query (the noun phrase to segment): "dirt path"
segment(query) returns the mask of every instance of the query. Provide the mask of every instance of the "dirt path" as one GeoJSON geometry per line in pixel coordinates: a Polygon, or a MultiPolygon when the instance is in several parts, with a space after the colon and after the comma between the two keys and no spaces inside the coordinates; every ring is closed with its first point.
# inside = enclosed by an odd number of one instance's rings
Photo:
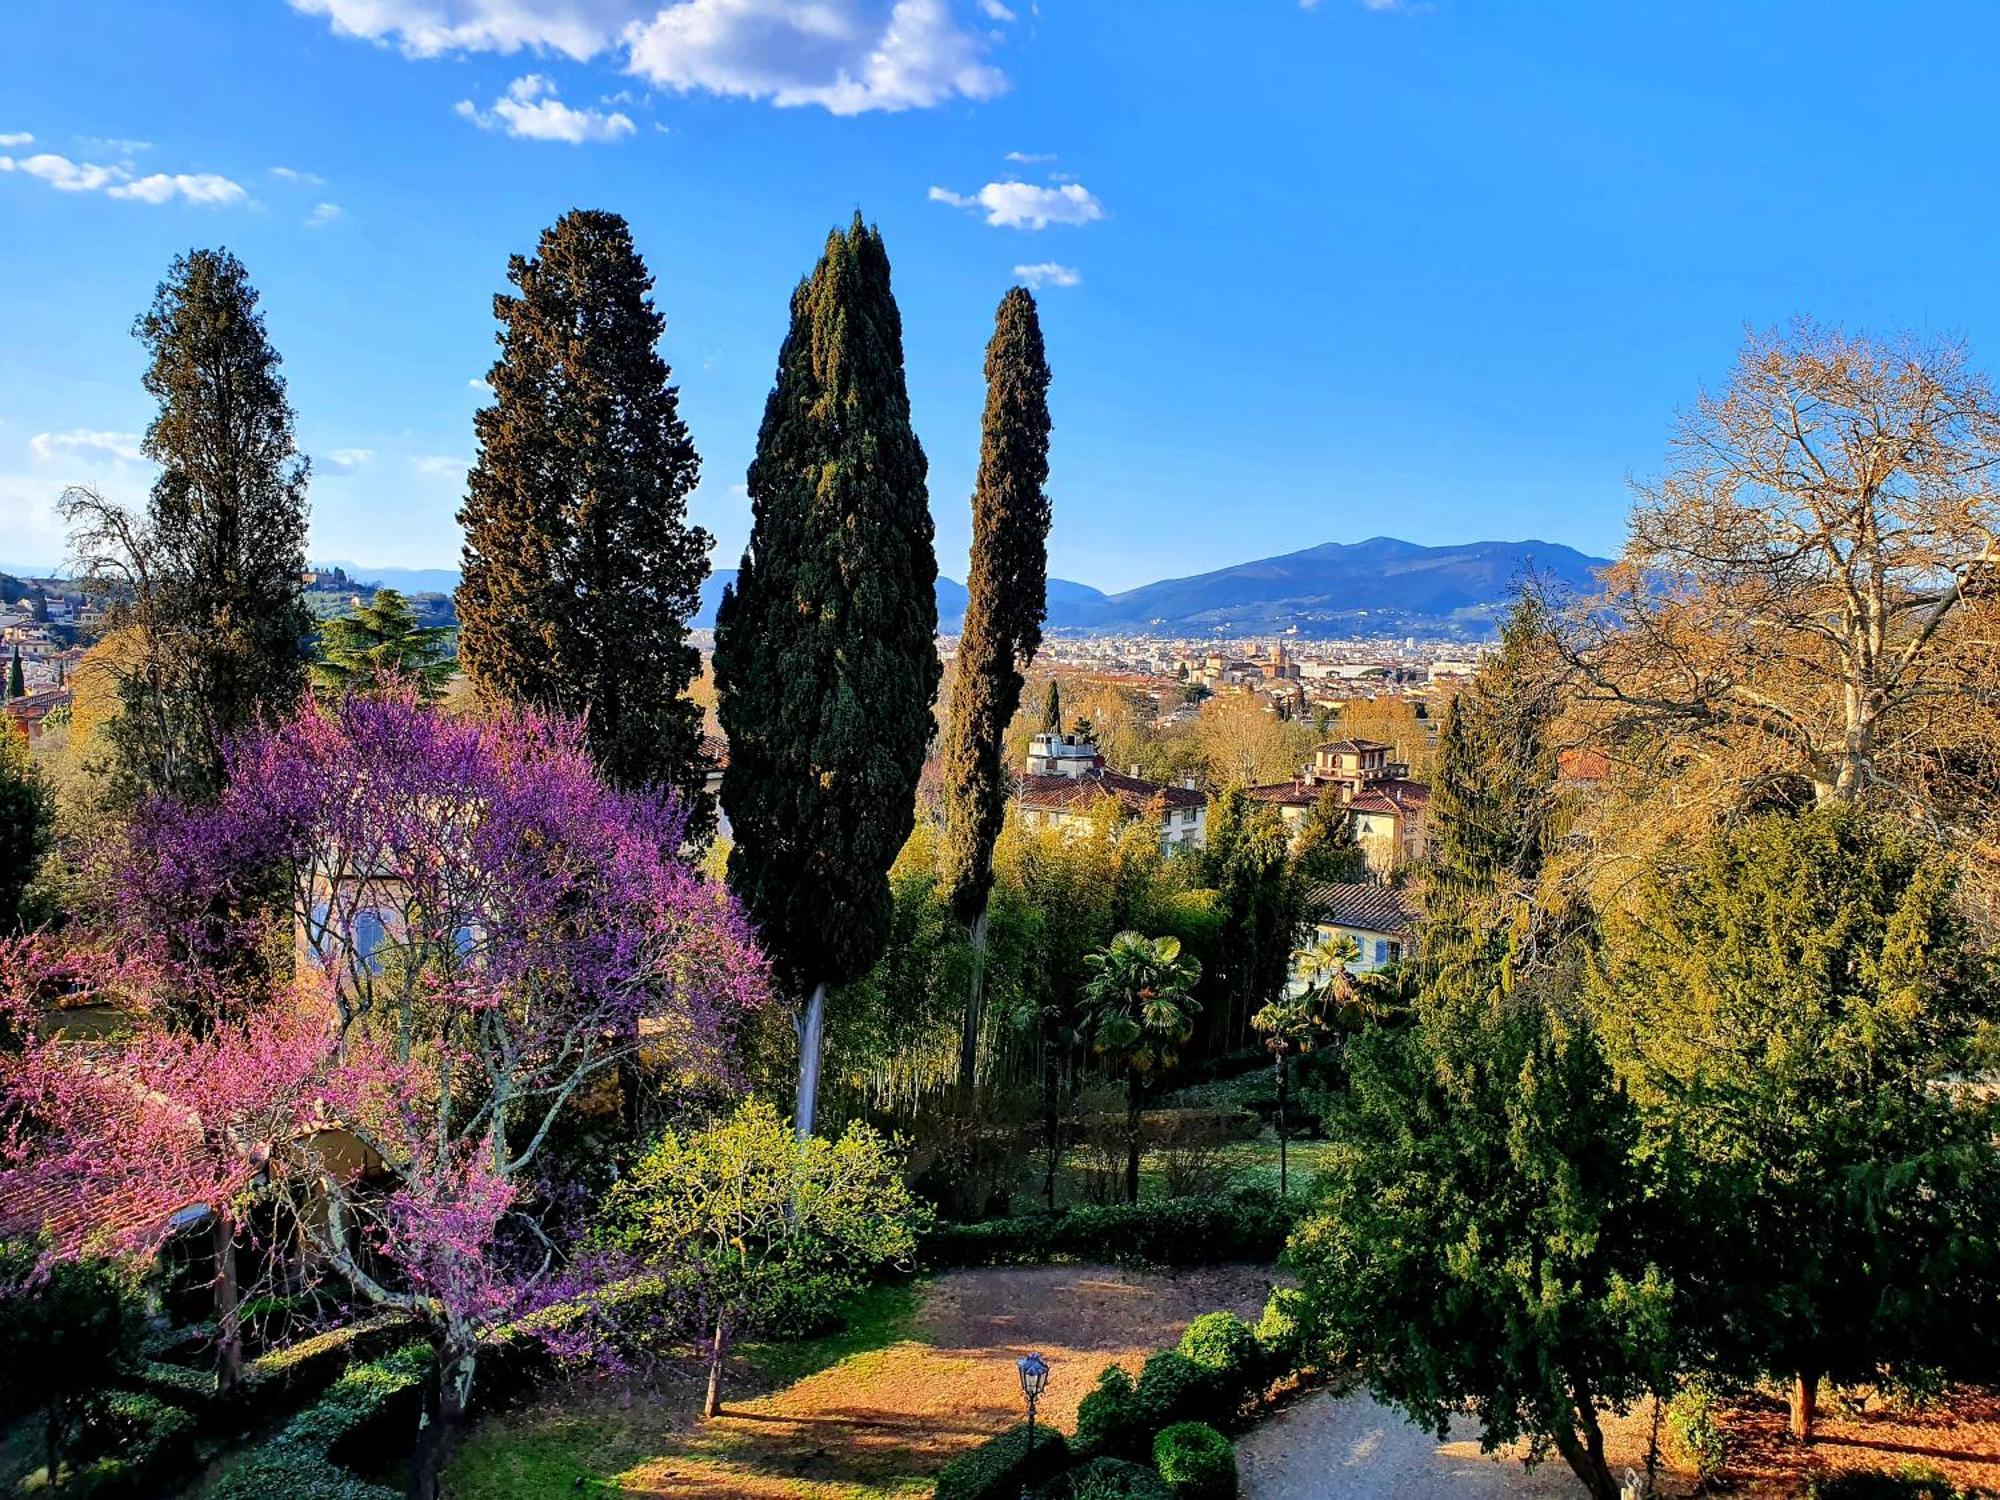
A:
{"type": "Polygon", "coordinates": [[[1103,1267],[1028,1267],[954,1271],[927,1284],[907,1336],[859,1354],[766,1396],[726,1403],[722,1416],[700,1424],[692,1419],[692,1387],[638,1402],[602,1388],[577,1387],[536,1408],[487,1419],[451,1473],[453,1500],[509,1500],[565,1492],[688,1497],[692,1500],[857,1500],[861,1496],[925,1496],[932,1476],[950,1457],[1019,1421],[1023,1414],[1014,1360],[1033,1349],[1043,1354],[1053,1371],[1040,1411],[1054,1426],[1073,1427],[1077,1404],[1109,1361],[1137,1369],[1147,1354],[1172,1345],[1193,1316],[1222,1307],[1255,1318],[1273,1280],[1269,1267],[1226,1267],[1157,1275],[1103,1267]]]}

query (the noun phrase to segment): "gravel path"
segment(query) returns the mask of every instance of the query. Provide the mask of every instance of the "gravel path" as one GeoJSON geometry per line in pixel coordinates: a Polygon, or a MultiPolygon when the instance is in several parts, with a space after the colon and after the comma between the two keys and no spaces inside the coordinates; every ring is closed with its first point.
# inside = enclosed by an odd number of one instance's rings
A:
{"type": "Polygon", "coordinates": [[[1258,1424],[1237,1443],[1243,1500],[1480,1500],[1572,1500],[1583,1491],[1559,1460],[1528,1471],[1512,1456],[1480,1454],[1474,1423],[1461,1420],[1443,1444],[1364,1392],[1345,1395],[1320,1394],[1258,1424]]]}

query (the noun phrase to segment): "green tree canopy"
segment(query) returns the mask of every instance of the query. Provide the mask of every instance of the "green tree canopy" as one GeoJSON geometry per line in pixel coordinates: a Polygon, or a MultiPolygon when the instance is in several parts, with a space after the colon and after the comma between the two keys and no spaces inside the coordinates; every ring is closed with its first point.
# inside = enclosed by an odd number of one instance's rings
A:
{"type": "Polygon", "coordinates": [[[936,569],[924,454],[910,423],[900,321],[881,235],[857,216],[848,230],[830,233],[819,265],[798,287],[749,476],[753,528],[736,582],[720,603],[714,660],[719,716],[731,750],[721,796],[736,839],[729,858],[729,881],[755,921],[781,978],[799,997],[800,1074],[796,1118],[800,1131],[812,1129],[828,986],[864,974],[884,949],[893,910],[888,872],[914,824],[916,786],[934,726],[931,710],[942,671],[936,649],[936,569]]]}
{"type": "Polygon", "coordinates": [[[12,936],[24,926],[27,892],[53,843],[54,793],[35,765],[25,739],[4,721],[0,721],[0,938],[12,936]]]}
{"type": "Polygon", "coordinates": [[[712,537],[687,521],[686,504],[701,471],[659,343],[666,323],[650,296],[654,283],[622,216],[574,209],[542,233],[535,256],[510,258],[507,276],[518,292],[493,299],[501,354],[487,375],[495,400],[474,417],[479,451],[459,518],[467,533],[458,606],[463,668],[484,699],[556,710],[583,719],[593,754],[614,784],[671,787],[690,811],[692,833],[704,838],[713,821],[701,744],[702,711],[687,695],[701,664],[687,633],[707,571],[712,537]]]}
{"type": "Polygon", "coordinates": [[[1690,1260],[1679,1278],[1705,1319],[1714,1355],[1734,1372],[1792,1379],[1797,1435],[1809,1439],[1819,1380],[1854,1382],[1912,1368],[1979,1369],[1991,1351],[2000,1229],[2000,1164],[1992,1105],[1965,1081],[1986,1062],[1982,1046],[1996,1015],[1991,975],[1954,910],[1951,862],[1918,835],[1845,806],[1831,805],[1800,815],[1758,815],[1724,830],[1685,867],[1658,867],[1626,906],[1607,914],[1591,990],[1616,1062],[1644,1114],[1663,1190],[1702,1233],[1682,1241],[1690,1260]]]}
{"type": "Polygon", "coordinates": [[[1044,489],[1049,465],[1048,371],[1035,301],[1029,290],[1015,286],[1002,297],[986,358],[987,398],[983,421],[981,459],[973,501],[973,532],[968,605],[959,642],[942,751],[945,816],[942,875],[953,912],[971,933],[974,958],[964,1011],[958,1082],[970,1087],[975,1075],[984,971],[985,921],[994,845],[1001,831],[1010,782],[1002,758],[1007,729],[1020,705],[1025,670],[1039,646],[1046,605],[1046,545],[1051,509],[1044,489]]]}
{"type": "Polygon", "coordinates": [[[315,690],[332,698],[352,692],[378,691],[391,680],[413,685],[426,701],[438,698],[456,669],[450,655],[450,628],[421,626],[413,609],[399,591],[384,588],[376,590],[370,602],[325,622],[321,629],[318,655],[309,669],[315,690]]]}
{"type": "Polygon", "coordinates": [[[797,1136],[768,1103],[752,1100],[725,1122],[688,1134],[669,1132],[656,1141],[611,1192],[601,1215],[599,1233],[607,1243],[691,1284],[714,1314],[706,1415],[719,1411],[722,1367],[732,1331],[748,1323],[824,1318],[880,1266],[910,1257],[923,1216],[902,1180],[901,1165],[889,1142],[865,1123],[853,1122],[837,1140],[797,1136]]]}
{"type": "Polygon", "coordinates": [[[310,618],[303,599],[309,462],[298,452],[286,387],[244,266],[226,250],[196,250],[176,259],[134,332],[151,357],[142,384],[160,406],[141,447],[160,469],[142,522],[85,488],[66,491],[63,506],[82,575],[108,597],[110,628],[127,630],[135,649],[118,673],[120,713],[107,730],[115,755],[114,778],[129,796],[155,790],[202,797],[220,788],[227,739],[256,722],[292,711],[305,687],[310,618]]]}

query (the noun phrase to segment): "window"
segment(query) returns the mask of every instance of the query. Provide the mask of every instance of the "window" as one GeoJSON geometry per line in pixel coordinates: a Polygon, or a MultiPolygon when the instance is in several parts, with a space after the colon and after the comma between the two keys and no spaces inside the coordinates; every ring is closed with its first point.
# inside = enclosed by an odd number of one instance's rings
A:
{"type": "Polygon", "coordinates": [[[1387,946],[1389,963],[1396,963],[1401,961],[1402,955],[1402,944],[1395,940],[1389,940],[1387,946]]]}
{"type": "Polygon", "coordinates": [[[1382,966],[1388,962],[1388,949],[1389,945],[1386,939],[1376,938],[1373,945],[1373,963],[1378,967],[1382,966]]]}

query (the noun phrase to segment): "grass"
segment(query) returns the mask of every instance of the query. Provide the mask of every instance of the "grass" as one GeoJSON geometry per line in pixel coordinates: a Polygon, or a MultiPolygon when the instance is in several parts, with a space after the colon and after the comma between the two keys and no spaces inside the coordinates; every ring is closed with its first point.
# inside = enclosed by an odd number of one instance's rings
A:
{"type": "Polygon", "coordinates": [[[750,1343],[739,1346],[739,1353],[751,1364],[761,1378],[774,1387],[788,1386],[855,1356],[877,1351],[911,1336],[920,1299],[919,1285],[913,1280],[880,1283],[857,1294],[843,1307],[843,1326],[834,1332],[801,1341],[750,1343]]]}

